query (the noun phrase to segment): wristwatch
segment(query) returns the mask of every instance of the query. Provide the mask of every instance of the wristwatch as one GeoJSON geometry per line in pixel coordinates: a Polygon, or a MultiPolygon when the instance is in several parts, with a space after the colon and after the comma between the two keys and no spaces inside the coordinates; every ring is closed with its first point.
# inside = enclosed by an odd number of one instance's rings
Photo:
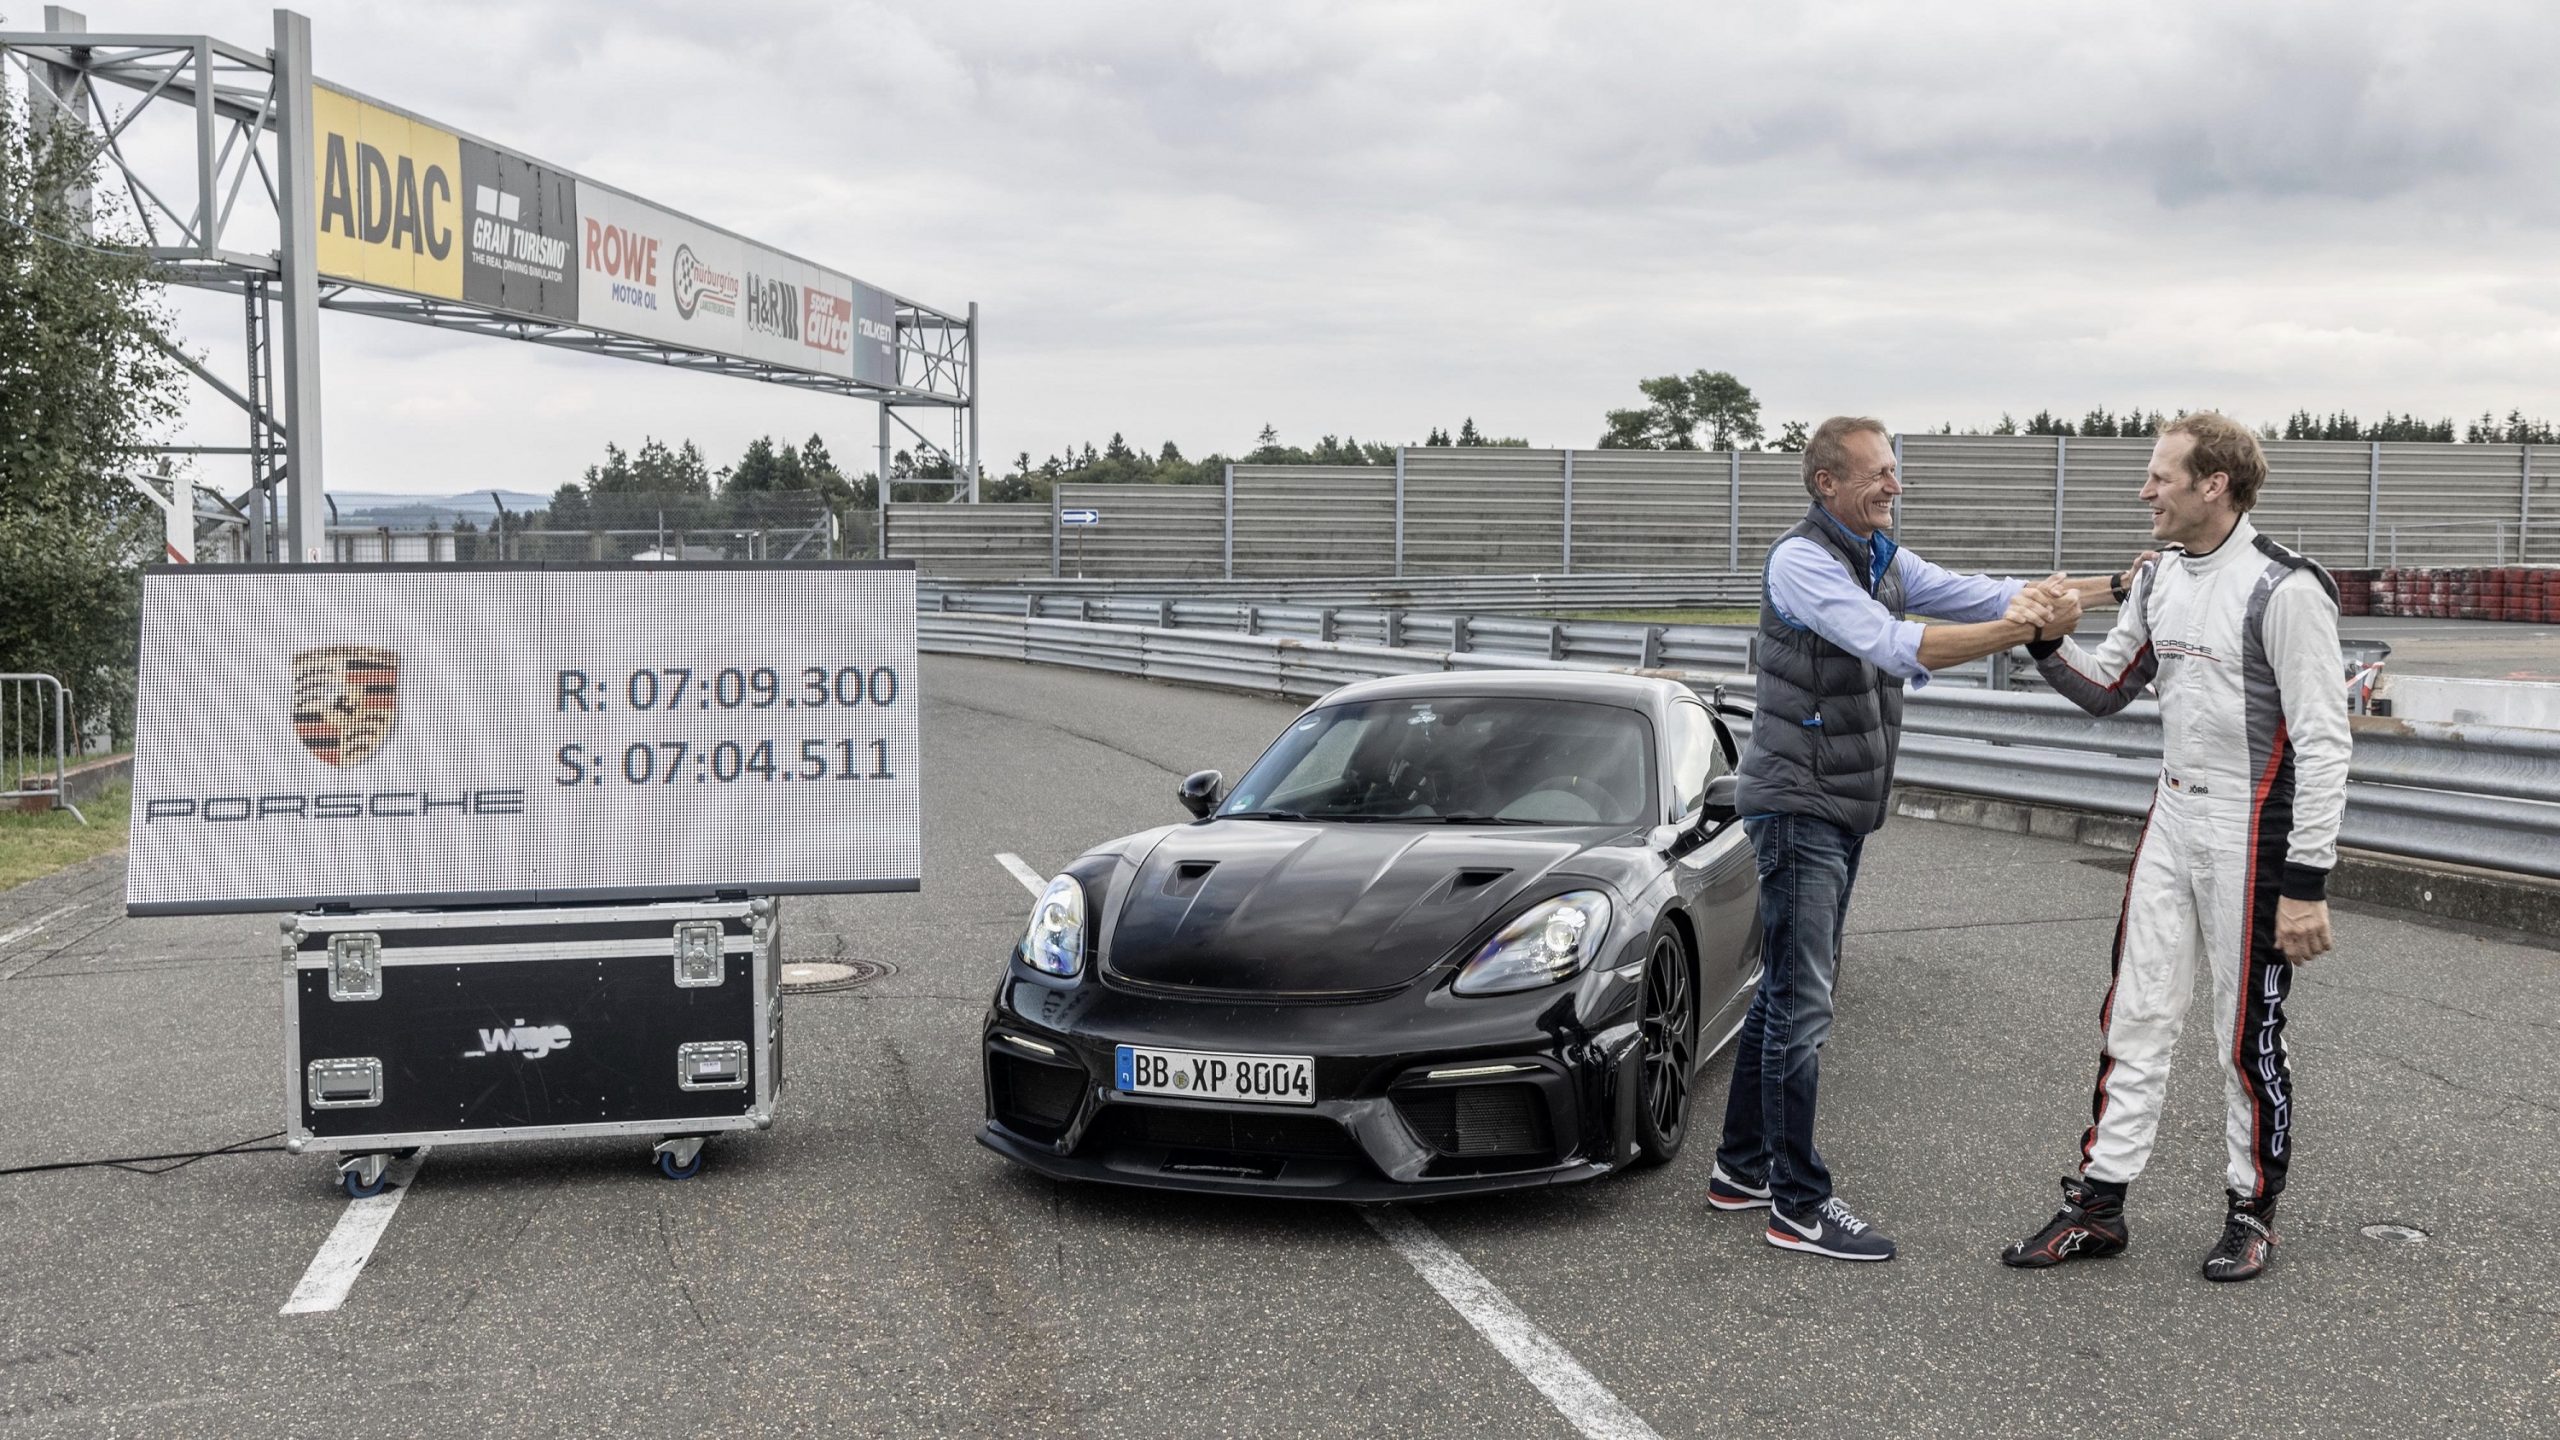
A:
{"type": "Polygon", "coordinates": [[[2123,603],[2129,594],[2130,587],[2122,572],[2110,576],[2110,587],[2112,599],[2119,604],[2123,603]]]}

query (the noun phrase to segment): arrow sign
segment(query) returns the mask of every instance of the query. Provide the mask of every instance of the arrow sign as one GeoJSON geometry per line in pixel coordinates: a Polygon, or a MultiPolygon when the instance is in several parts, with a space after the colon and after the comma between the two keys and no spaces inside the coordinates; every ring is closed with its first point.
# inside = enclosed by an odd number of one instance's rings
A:
{"type": "Polygon", "coordinates": [[[1059,512],[1059,524],[1066,526],[1095,526],[1102,522],[1101,512],[1094,509],[1067,509],[1059,512]]]}

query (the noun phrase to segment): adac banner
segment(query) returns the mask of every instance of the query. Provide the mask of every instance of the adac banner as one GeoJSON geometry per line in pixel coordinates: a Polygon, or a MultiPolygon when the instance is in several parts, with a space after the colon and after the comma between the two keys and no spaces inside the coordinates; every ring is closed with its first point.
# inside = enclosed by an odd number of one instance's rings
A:
{"type": "Polygon", "coordinates": [[[897,384],[893,298],[875,288],[517,154],[326,86],[314,86],[319,270],[331,278],[786,366],[888,387],[897,384]]]}

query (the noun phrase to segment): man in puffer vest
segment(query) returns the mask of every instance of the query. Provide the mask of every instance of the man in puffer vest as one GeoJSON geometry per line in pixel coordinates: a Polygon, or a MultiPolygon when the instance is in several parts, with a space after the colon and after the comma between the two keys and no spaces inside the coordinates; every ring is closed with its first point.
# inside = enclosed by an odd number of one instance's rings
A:
{"type": "Polygon", "coordinates": [[[2295,1100],[2283,1030],[2292,969],[2331,948],[2325,881],[2334,862],[2351,749],[2334,583],[2317,565],[2256,531],[2247,516],[2268,473],[2260,444],[2249,431],[2217,413],[2182,416],[2160,434],[2141,493],[2167,555],[2139,569],[2115,629],[2092,651],[2064,639],[2030,646],[2052,688],[2094,715],[2110,714],[2156,684],[2163,738],[2163,768],[2130,874],[2101,1015],[2102,1049],[2091,1113],[2061,1211],[2042,1229],[2002,1253],[2007,1265],[2036,1269],[2125,1250],[2124,1192],[2149,1159],[2174,1049],[2199,967],[2212,975],[2218,1055],[2226,1094],[2226,1212],[2222,1234],[2201,1265],[2206,1280],[2243,1282],[2264,1272],[2276,1242],[2273,1212],[2287,1177],[2295,1100]]]}
{"type": "Polygon", "coordinates": [[[1831,1026],[1842,930],[1864,838],[1885,822],[1898,748],[1904,687],[1927,684],[1932,670],[2005,650],[2076,623],[2082,598],[2107,593],[2110,579],[2023,581],[1949,572],[1898,546],[1888,534],[1902,487],[1890,435],[1876,419],[1834,416],[1812,432],[1801,468],[1813,505],[1771,549],[1764,574],[1755,720],[1739,769],[1738,807],[1755,848],[1760,879],[1763,977],[1738,1039],[1722,1138],[1708,1184],[1710,1204],[1720,1210],[1772,1209],[1765,1236],[1772,1246],[1847,1260],[1880,1261],[1893,1257],[1895,1245],[1838,1199],[1813,1137],[1819,1054],[1831,1026]],[[1922,626],[1909,613],[1957,623],[1922,626]]]}

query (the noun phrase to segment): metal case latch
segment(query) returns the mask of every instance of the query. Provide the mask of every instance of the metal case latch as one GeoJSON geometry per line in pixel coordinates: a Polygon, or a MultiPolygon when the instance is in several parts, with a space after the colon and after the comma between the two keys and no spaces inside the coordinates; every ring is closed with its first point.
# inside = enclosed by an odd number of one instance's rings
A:
{"type": "Polygon", "coordinates": [[[313,1109],[355,1108],[379,1106],[383,1098],[383,1067],[378,1057],[313,1060],[306,1066],[306,1090],[308,1105],[313,1109]]]}
{"type": "Polygon", "coordinates": [[[724,982],[723,925],[717,920],[681,921],[674,928],[674,983],[681,988],[717,987],[724,982]]]}
{"type": "Polygon", "coordinates": [[[720,1041],[716,1042],[691,1042],[680,1045],[678,1051],[679,1084],[683,1091],[698,1091],[746,1088],[749,1047],[745,1041],[720,1041]]]}
{"type": "Polygon", "coordinates": [[[368,1001],[380,999],[382,992],[381,942],[378,934],[367,932],[345,932],[331,935],[329,949],[328,995],[332,1001],[368,1001]]]}

